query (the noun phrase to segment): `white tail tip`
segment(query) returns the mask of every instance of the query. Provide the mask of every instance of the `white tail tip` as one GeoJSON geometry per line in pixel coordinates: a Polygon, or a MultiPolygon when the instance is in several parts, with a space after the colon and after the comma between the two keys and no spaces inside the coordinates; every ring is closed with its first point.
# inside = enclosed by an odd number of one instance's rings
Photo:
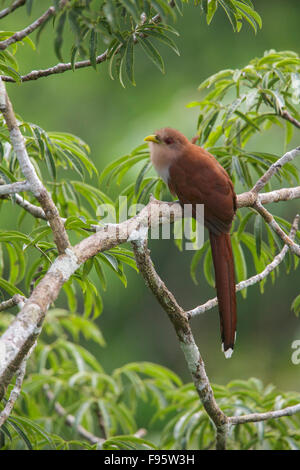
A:
{"type": "Polygon", "coordinates": [[[231,358],[231,357],[233,353],[233,349],[231,348],[230,348],[225,351],[224,352],[225,357],[226,359],[231,358]]]}

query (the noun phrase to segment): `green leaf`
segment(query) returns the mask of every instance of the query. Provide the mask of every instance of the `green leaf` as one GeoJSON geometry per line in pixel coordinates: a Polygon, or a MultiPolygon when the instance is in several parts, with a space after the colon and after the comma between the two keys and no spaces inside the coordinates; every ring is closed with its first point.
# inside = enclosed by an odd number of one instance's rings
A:
{"type": "Polygon", "coordinates": [[[114,0],[109,0],[104,4],[103,9],[103,10],[108,21],[113,30],[117,30],[118,28],[118,17],[116,5],[114,0]]]}
{"type": "Polygon", "coordinates": [[[255,218],[254,229],[255,238],[256,246],[256,250],[258,258],[260,258],[261,254],[262,234],[262,218],[259,213],[255,218]]]}
{"type": "MultiPolygon", "coordinates": [[[[241,244],[239,242],[236,234],[234,234],[231,238],[234,257],[235,271],[236,271],[237,281],[239,282],[247,279],[247,266],[245,258],[241,244]]],[[[246,289],[243,289],[241,292],[244,298],[246,297],[246,289]]]]}
{"type": "Polygon", "coordinates": [[[84,417],[84,415],[90,411],[91,407],[93,404],[93,399],[89,399],[83,403],[82,404],[77,411],[75,417],[74,426],[75,430],[81,423],[84,417]]]}
{"type": "Polygon", "coordinates": [[[254,214],[254,212],[250,211],[244,216],[239,225],[238,231],[237,232],[237,236],[239,240],[242,234],[243,234],[248,223],[250,219],[254,214]]]}
{"type": "Polygon", "coordinates": [[[115,436],[110,438],[106,440],[102,446],[102,450],[113,450],[117,449],[130,450],[136,450],[140,449],[149,450],[153,449],[156,450],[158,449],[153,443],[147,440],[135,437],[134,435],[122,435],[120,436],[115,436]]]}
{"type": "Polygon", "coordinates": [[[219,113],[219,111],[214,111],[211,117],[202,131],[201,138],[201,142],[205,143],[213,129],[215,123],[218,117],[219,113]]]}
{"type": "Polygon", "coordinates": [[[200,262],[203,255],[205,253],[209,246],[209,240],[207,240],[203,245],[194,255],[191,262],[190,268],[190,272],[192,280],[193,280],[196,285],[198,284],[197,278],[197,274],[196,270],[199,263],[200,262]]]}
{"type": "Polygon", "coordinates": [[[284,144],[286,150],[287,148],[287,147],[291,140],[293,136],[294,128],[292,124],[288,121],[286,121],[285,124],[286,129],[285,134],[285,139],[284,144]]]}
{"type": "Polygon", "coordinates": [[[71,29],[75,37],[75,45],[80,48],[81,37],[80,18],[79,13],[74,9],[72,9],[68,11],[68,18],[70,26],[71,29]]]}
{"type": "Polygon", "coordinates": [[[218,5],[218,1],[216,0],[211,0],[208,4],[207,14],[206,17],[207,23],[209,26],[216,12],[218,5]]]}
{"type": "Polygon", "coordinates": [[[236,0],[234,0],[236,6],[238,10],[242,17],[246,19],[247,22],[251,25],[255,32],[256,34],[257,30],[257,26],[256,23],[258,24],[260,28],[262,27],[262,23],[261,18],[258,13],[248,6],[236,0]]]}
{"type": "Polygon", "coordinates": [[[207,281],[210,286],[215,287],[215,283],[214,278],[212,272],[212,265],[213,267],[212,260],[212,256],[211,250],[210,246],[206,252],[204,260],[204,274],[207,281]]]}
{"type": "Polygon", "coordinates": [[[134,45],[133,37],[131,36],[127,42],[126,46],[125,57],[125,68],[128,78],[132,84],[132,85],[136,85],[134,77],[134,53],[133,49],[134,45]]]}
{"type": "Polygon", "coordinates": [[[150,59],[158,68],[163,74],[165,72],[163,60],[159,52],[147,38],[144,38],[139,40],[139,44],[141,45],[144,50],[146,54],[150,59]]]}
{"type": "Polygon", "coordinates": [[[33,447],[31,443],[29,438],[22,428],[15,422],[16,418],[11,416],[8,421],[10,425],[14,428],[17,433],[24,442],[29,450],[33,450],[33,447]]]}
{"type": "Polygon", "coordinates": [[[33,2],[33,0],[27,0],[26,3],[26,10],[28,15],[31,15],[32,8],[33,2]]]}
{"type": "Polygon", "coordinates": [[[226,13],[227,16],[232,26],[234,31],[237,31],[237,26],[236,9],[233,4],[232,1],[228,0],[218,0],[218,1],[226,13]]]}
{"type": "Polygon", "coordinates": [[[107,284],[104,272],[103,271],[101,264],[97,258],[95,256],[94,261],[94,266],[101,284],[102,287],[105,291],[107,287],[107,284]]]}
{"type": "Polygon", "coordinates": [[[176,16],[172,9],[168,4],[168,3],[163,0],[151,0],[151,3],[154,8],[160,16],[163,23],[166,23],[167,21],[167,15],[170,14],[174,17],[172,18],[176,17],[176,16]]]}
{"type": "Polygon", "coordinates": [[[141,185],[142,182],[146,173],[147,173],[152,166],[152,164],[151,162],[147,162],[142,168],[137,177],[135,185],[134,193],[137,195],[138,195],[141,185]]]}
{"type": "Polygon", "coordinates": [[[291,307],[291,308],[294,312],[297,317],[299,317],[300,311],[300,295],[298,295],[293,301],[291,307]]]}
{"type": "Polygon", "coordinates": [[[97,34],[94,29],[92,29],[90,35],[90,40],[89,55],[92,67],[96,70],[96,66],[97,64],[96,60],[97,52],[97,34]]]}
{"type": "Polygon", "coordinates": [[[136,23],[139,23],[140,21],[139,12],[135,4],[132,0],[120,0],[121,5],[122,4],[132,17],[136,23]]]}

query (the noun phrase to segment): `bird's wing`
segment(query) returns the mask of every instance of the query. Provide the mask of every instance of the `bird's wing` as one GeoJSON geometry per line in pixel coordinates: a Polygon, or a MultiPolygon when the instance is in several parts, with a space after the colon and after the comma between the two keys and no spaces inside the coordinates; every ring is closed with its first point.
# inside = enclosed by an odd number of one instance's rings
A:
{"type": "Polygon", "coordinates": [[[182,204],[204,204],[205,225],[214,233],[229,232],[236,207],[236,198],[231,180],[226,172],[213,156],[200,147],[191,144],[183,154],[172,163],[169,170],[169,186],[171,191],[176,194],[182,204]]]}

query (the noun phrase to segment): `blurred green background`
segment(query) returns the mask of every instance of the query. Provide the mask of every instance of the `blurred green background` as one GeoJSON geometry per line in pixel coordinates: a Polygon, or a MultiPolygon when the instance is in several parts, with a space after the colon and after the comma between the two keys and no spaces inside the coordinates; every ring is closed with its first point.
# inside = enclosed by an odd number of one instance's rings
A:
{"type": "MultiPolygon", "coordinates": [[[[261,0],[254,3],[263,20],[263,29],[256,35],[246,23],[240,33],[234,33],[225,14],[219,10],[209,28],[196,6],[185,6],[184,15],[175,26],[180,33],[177,43],[181,53],[180,57],[160,46],[166,65],[166,72],[163,76],[139,50],[136,59],[136,88],[129,85],[124,90],[119,83],[110,79],[107,72],[107,64],[99,64],[96,72],[89,68],[41,79],[19,85],[9,84],[7,88],[15,109],[25,120],[33,122],[48,130],[66,131],[78,135],[90,145],[92,158],[100,172],[108,162],[128,152],[143,141],[143,137],[161,126],[173,126],[191,137],[196,133],[197,108],[188,109],[185,104],[201,98],[197,88],[201,81],[221,69],[242,67],[254,57],[263,55],[264,51],[273,48],[279,50],[291,49],[299,53],[299,27],[300,3],[292,0],[261,0]]],[[[300,367],[291,363],[292,341],[300,338],[300,323],[290,309],[292,301],[299,293],[299,272],[292,271],[288,276],[282,265],[280,277],[273,286],[269,278],[262,296],[258,286],[250,287],[246,301],[238,293],[238,332],[236,349],[231,361],[225,359],[220,347],[218,314],[216,308],[193,320],[192,327],[212,382],[223,384],[233,379],[255,376],[267,383],[272,382],[285,390],[300,390],[300,367]]],[[[154,361],[171,368],[186,381],[190,380],[175,334],[164,312],[145,286],[139,275],[127,268],[128,284],[126,290],[115,276],[109,276],[108,290],[103,293],[104,311],[97,320],[108,346],[92,350],[107,371],[132,361],[154,361]]],[[[199,271],[199,286],[193,285],[188,269],[193,252],[179,252],[172,240],[150,241],[152,255],[158,272],[184,308],[190,309],[212,297],[214,293],[199,271]]],[[[58,63],[53,51],[51,23],[43,35],[37,52],[32,51],[26,44],[19,54],[20,72],[24,74],[34,69],[46,68],[58,63]]],[[[263,150],[282,155],[284,136],[276,130],[267,132],[251,142],[252,150],[263,150]]],[[[5,31],[22,29],[30,21],[20,9],[1,22],[5,31]]],[[[269,208],[278,215],[284,215],[290,222],[300,206],[298,201],[291,203],[281,203],[269,208]]],[[[2,227],[13,227],[18,209],[5,204],[0,213],[2,227]]],[[[49,6],[49,1],[34,2],[32,18],[49,6]]],[[[67,44],[64,50],[64,60],[69,62],[69,48],[67,44]]],[[[296,135],[289,148],[300,144],[296,135]]],[[[114,195],[118,195],[118,188],[110,188],[114,195]]],[[[129,174],[128,181],[135,178],[135,172],[129,174]]],[[[63,298],[57,303],[64,304],[63,298]]]]}

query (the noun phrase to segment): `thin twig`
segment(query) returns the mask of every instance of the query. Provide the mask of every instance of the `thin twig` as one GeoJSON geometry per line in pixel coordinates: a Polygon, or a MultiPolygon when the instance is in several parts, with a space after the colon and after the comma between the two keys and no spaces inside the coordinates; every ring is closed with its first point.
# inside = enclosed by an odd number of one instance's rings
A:
{"type": "Polygon", "coordinates": [[[263,413],[256,413],[244,415],[228,417],[229,424],[240,424],[252,422],[258,422],[271,419],[278,418],[286,416],[291,416],[295,414],[300,412],[300,404],[295,405],[287,407],[280,410],[275,410],[263,413]]]}
{"type": "Polygon", "coordinates": [[[16,193],[30,190],[30,185],[27,181],[21,182],[16,182],[9,184],[0,184],[0,195],[9,195],[14,194],[16,193]]]}
{"type": "Polygon", "coordinates": [[[0,42],[0,50],[4,50],[10,45],[19,41],[20,41],[30,34],[35,30],[38,28],[51,16],[55,13],[55,9],[54,7],[50,7],[44,14],[30,25],[25,28],[22,30],[17,32],[5,40],[1,41],[0,42]]]}
{"type": "Polygon", "coordinates": [[[11,308],[17,305],[22,306],[26,300],[26,298],[19,294],[15,294],[13,297],[6,301],[1,302],[0,305],[0,311],[3,311],[11,308]]]}
{"type": "MultiPolygon", "coordinates": [[[[54,403],[54,408],[57,414],[65,419],[65,424],[73,428],[75,424],[76,420],[74,416],[70,414],[68,414],[64,407],[57,401],[53,401],[55,397],[48,385],[44,385],[44,390],[48,400],[54,403]]],[[[77,424],[75,428],[79,435],[85,439],[92,444],[96,444],[101,445],[105,442],[105,439],[100,438],[86,430],[84,427],[79,424],[77,424]]]]}
{"type": "Polygon", "coordinates": [[[273,216],[260,202],[256,202],[253,206],[253,207],[264,219],[273,230],[284,242],[284,243],[288,245],[291,251],[292,252],[299,257],[300,257],[300,246],[296,243],[283,231],[279,225],[275,220],[273,216]]]}
{"type": "Polygon", "coordinates": [[[196,389],[204,408],[216,427],[217,432],[216,449],[226,449],[227,421],[226,415],[221,410],[217,404],[208,378],[205,369],[204,363],[194,339],[188,320],[187,315],[177,302],[174,296],[168,289],[157,273],[150,257],[150,253],[147,247],[147,239],[143,237],[143,233],[140,234],[136,233],[136,240],[132,239],[133,248],[137,265],[147,285],[151,290],[168,316],[176,332],[181,348],[183,352],[196,389]]]}
{"type": "Polygon", "coordinates": [[[22,6],[26,3],[26,0],[16,0],[12,5],[6,8],[5,8],[1,11],[0,12],[0,19],[8,15],[14,11],[18,8],[22,6]]]}

